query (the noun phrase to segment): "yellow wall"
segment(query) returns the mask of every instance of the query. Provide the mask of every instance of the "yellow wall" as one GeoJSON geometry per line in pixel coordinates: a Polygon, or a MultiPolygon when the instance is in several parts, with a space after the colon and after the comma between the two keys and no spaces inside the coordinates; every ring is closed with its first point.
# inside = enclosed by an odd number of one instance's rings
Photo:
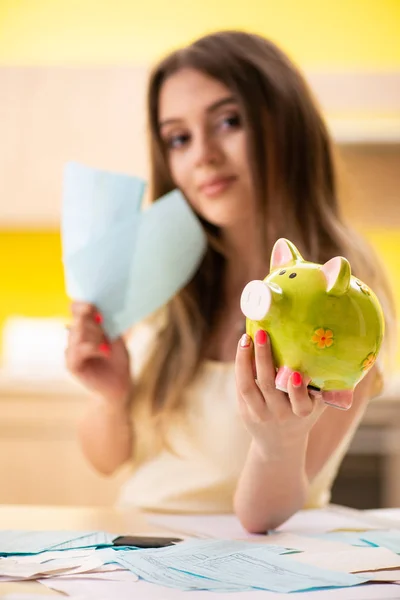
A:
{"type": "Polygon", "coordinates": [[[1,352],[1,331],[5,320],[9,315],[38,316],[42,317],[51,316],[68,316],[68,302],[64,290],[64,284],[61,260],[61,247],[59,233],[51,231],[0,231],[0,354],[1,352]]]}
{"type": "Polygon", "coordinates": [[[345,68],[386,69],[400,67],[400,0],[247,0],[247,2],[227,0],[149,0],[142,2],[135,0],[0,0],[0,64],[45,64],[65,62],[85,63],[125,62],[146,63],[173,47],[214,29],[243,28],[264,34],[276,41],[298,62],[302,65],[345,68]]]}

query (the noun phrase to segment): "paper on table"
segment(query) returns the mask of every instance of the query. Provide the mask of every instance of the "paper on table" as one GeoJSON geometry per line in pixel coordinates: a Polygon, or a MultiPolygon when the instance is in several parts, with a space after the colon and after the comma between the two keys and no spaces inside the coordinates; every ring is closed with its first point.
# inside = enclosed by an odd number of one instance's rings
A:
{"type": "Polygon", "coordinates": [[[338,543],[359,547],[371,547],[377,545],[361,539],[362,532],[344,531],[332,531],[332,532],[317,534],[309,535],[308,537],[319,540],[327,541],[332,542],[340,542],[338,543]]]}
{"type": "MultiPolygon", "coordinates": [[[[0,596],[2,600],[47,600],[51,599],[49,593],[45,594],[29,593],[11,593],[0,596]]],[[[70,595],[68,600],[88,600],[82,596],[75,595],[73,596],[70,595]]]]}
{"type": "Polygon", "coordinates": [[[357,530],[365,530],[369,529],[384,530],[392,528],[397,529],[399,526],[399,514],[396,519],[396,510],[392,511],[391,518],[389,514],[390,509],[361,510],[346,506],[334,504],[329,504],[329,510],[339,515],[347,516],[349,518],[353,518],[360,521],[360,525],[362,522],[365,526],[359,526],[357,530]]]}
{"type": "Polygon", "coordinates": [[[356,576],[313,568],[293,561],[288,557],[279,556],[267,546],[240,541],[222,540],[208,541],[198,540],[157,551],[118,553],[117,561],[148,581],[183,589],[198,589],[221,590],[225,584],[232,591],[237,587],[244,589],[256,587],[273,591],[290,592],[323,587],[348,586],[360,584],[365,580],[356,576]]]}
{"type": "Polygon", "coordinates": [[[6,555],[29,554],[34,554],[49,550],[73,549],[80,548],[94,547],[102,545],[111,545],[115,535],[102,532],[81,532],[59,531],[34,531],[12,530],[5,530],[0,532],[0,554],[6,555]]]}
{"type": "Polygon", "coordinates": [[[299,551],[320,552],[336,552],[350,549],[349,545],[342,542],[332,540],[320,539],[283,532],[274,532],[276,533],[271,533],[263,539],[261,543],[268,545],[271,544],[282,547],[299,551]]]}
{"type": "MultiPolygon", "coordinates": [[[[194,553],[198,556],[206,555],[213,552],[212,548],[215,542],[203,542],[193,540],[171,547],[154,550],[148,550],[139,552],[131,551],[116,551],[115,561],[132,571],[148,582],[184,590],[202,590],[231,592],[251,589],[251,585],[236,585],[229,582],[221,583],[214,578],[201,577],[168,567],[171,560],[176,564],[179,559],[174,557],[175,552],[181,557],[183,562],[194,553]]],[[[232,547],[239,547],[243,542],[229,542],[232,547]]],[[[218,547],[214,552],[222,551],[221,542],[217,541],[218,547]]]]}
{"type": "Polygon", "coordinates": [[[397,554],[400,554],[400,530],[389,530],[387,531],[372,531],[364,532],[359,536],[367,542],[369,542],[387,549],[397,554]]]}
{"type": "Polygon", "coordinates": [[[0,532],[0,554],[22,554],[39,553],[57,546],[64,543],[79,539],[87,535],[87,532],[51,531],[34,531],[12,530],[5,530],[0,532]]]}
{"type": "Polygon", "coordinates": [[[394,569],[392,570],[370,571],[366,571],[358,574],[363,576],[374,581],[380,581],[387,582],[400,583],[400,569],[394,569]]]}
{"type": "MultiPolygon", "coordinates": [[[[377,518],[382,521],[390,521],[394,523],[393,527],[400,527],[400,508],[383,508],[379,509],[372,509],[364,510],[363,513],[369,517],[377,518]]],[[[387,526],[392,527],[392,524],[387,526]]]]}
{"type": "MultiPolygon", "coordinates": [[[[134,583],[126,582],[114,582],[88,580],[84,578],[78,579],[63,580],[59,578],[41,580],[42,584],[55,590],[62,592],[75,599],[79,593],[85,598],[96,598],[96,600],[110,600],[110,598],[118,598],[118,600],[131,600],[135,598],[150,600],[227,600],[227,597],[231,600],[284,600],[282,594],[260,590],[237,592],[233,595],[228,597],[226,593],[215,592],[210,597],[210,592],[198,590],[192,592],[175,589],[149,583],[143,580],[134,583]]],[[[346,588],[346,596],[343,595],[343,589],[339,592],[337,588],[311,591],[291,594],[288,600],[337,600],[340,593],[340,597],[349,600],[399,600],[399,589],[395,585],[381,583],[360,587],[346,588]]]]}
{"type": "Polygon", "coordinates": [[[62,550],[46,551],[34,554],[15,555],[11,555],[5,558],[0,558],[0,565],[4,560],[17,562],[19,564],[24,564],[26,563],[31,564],[44,563],[48,561],[59,559],[69,559],[84,558],[94,555],[95,549],[91,548],[80,548],[66,551],[62,550]]]}
{"type": "Polygon", "coordinates": [[[9,557],[0,559],[0,581],[11,581],[35,579],[49,575],[60,574],[76,574],[90,572],[102,567],[104,563],[100,552],[91,552],[88,556],[80,555],[71,556],[67,551],[58,553],[57,557],[53,556],[57,553],[49,553],[52,557],[45,557],[46,552],[41,555],[41,560],[37,560],[38,555],[34,555],[19,557],[9,557]]]}
{"type": "Polygon", "coordinates": [[[352,547],[349,549],[333,553],[325,553],[321,552],[317,553],[305,552],[290,556],[297,562],[335,571],[341,571],[354,573],[356,572],[376,570],[380,569],[400,567],[400,557],[386,548],[374,547],[352,547]]]}
{"type": "Polygon", "coordinates": [[[81,548],[88,548],[106,546],[112,546],[113,539],[117,538],[117,534],[112,534],[105,532],[92,532],[82,536],[77,539],[73,539],[67,540],[52,547],[52,550],[67,550],[81,548]]]}
{"type": "Polygon", "coordinates": [[[116,566],[116,568],[111,570],[106,568],[109,565],[103,565],[101,569],[97,569],[92,571],[83,573],[78,576],[75,574],[64,574],[57,576],[62,579],[87,580],[98,581],[96,580],[107,581],[119,581],[134,582],[138,581],[139,577],[131,571],[116,566]]]}
{"type": "Polygon", "coordinates": [[[325,587],[344,587],[356,585],[367,581],[361,577],[322,569],[312,566],[301,564],[288,555],[279,556],[270,552],[268,547],[264,545],[253,545],[249,548],[215,557],[199,560],[197,556],[193,555],[191,563],[186,557],[184,565],[180,565],[178,559],[174,568],[204,577],[214,577],[219,581],[239,585],[251,585],[255,587],[278,592],[292,592],[325,587]]]}
{"type": "Polygon", "coordinates": [[[251,534],[244,529],[235,515],[171,515],[166,515],[146,513],[146,519],[148,522],[171,531],[195,536],[208,538],[241,539],[263,539],[267,536],[263,534],[251,534]]]}
{"type": "Polygon", "coordinates": [[[277,531],[284,531],[292,533],[324,533],[335,530],[359,530],[374,529],[378,528],[366,517],[363,517],[362,512],[356,511],[348,513],[344,510],[339,510],[335,507],[325,507],[327,508],[302,510],[296,513],[277,529],[277,531]]]}
{"type": "MultiPolygon", "coordinates": [[[[174,531],[202,537],[263,540],[267,536],[263,534],[250,534],[243,528],[235,515],[188,515],[178,516],[147,513],[146,517],[148,521],[160,527],[164,527],[170,531],[174,531]]],[[[342,528],[369,529],[368,525],[357,519],[336,512],[328,507],[324,509],[318,509],[302,510],[297,513],[275,531],[291,533],[323,533],[342,528]]]]}
{"type": "Polygon", "coordinates": [[[63,259],[67,292],[71,298],[95,304],[103,314],[105,331],[112,338],[126,331],[134,324],[162,306],[190,280],[204,255],[208,243],[200,222],[180,192],[175,190],[160,199],[144,211],[139,211],[145,182],[131,177],[90,168],[71,162],[65,169],[62,230],[63,259]]]}

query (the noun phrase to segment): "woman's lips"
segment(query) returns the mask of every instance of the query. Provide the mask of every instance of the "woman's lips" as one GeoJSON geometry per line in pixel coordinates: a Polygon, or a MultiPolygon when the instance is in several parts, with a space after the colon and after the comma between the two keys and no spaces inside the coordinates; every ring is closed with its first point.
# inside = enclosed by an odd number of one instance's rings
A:
{"type": "Polygon", "coordinates": [[[230,176],[228,177],[218,177],[210,180],[200,185],[200,189],[202,193],[209,197],[214,197],[219,195],[227,190],[233,183],[237,178],[234,176],[230,176]]]}

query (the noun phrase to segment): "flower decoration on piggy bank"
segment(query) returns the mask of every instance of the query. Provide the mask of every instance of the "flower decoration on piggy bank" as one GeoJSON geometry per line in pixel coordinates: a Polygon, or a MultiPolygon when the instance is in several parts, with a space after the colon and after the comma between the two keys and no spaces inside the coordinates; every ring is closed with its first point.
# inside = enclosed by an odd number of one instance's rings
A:
{"type": "Polygon", "coordinates": [[[275,384],[278,389],[287,392],[289,378],[294,371],[301,371],[309,385],[322,391],[325,402],[344,409],[351,406],[355,386],[373,366],[381,346],[384,332],[384,321],[382,309],[376,296],[370,288],[351,274],[350,264],[345,258],[337,256],[322,265],[305,261],[293,243],[281,237],[275,244],[271,255],[270,274],[263,280],[250,281],[243,290],[241,298],[241,309],[246,318],[246,330],[253,340],[258,328],[268,331],[277,372],[275,384]]]}

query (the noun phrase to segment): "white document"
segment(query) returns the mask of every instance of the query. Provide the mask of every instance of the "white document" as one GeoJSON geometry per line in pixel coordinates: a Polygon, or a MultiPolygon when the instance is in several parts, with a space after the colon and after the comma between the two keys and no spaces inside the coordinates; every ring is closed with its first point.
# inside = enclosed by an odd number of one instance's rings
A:
{"type": "Polygon", "coordinates": [[[392,584],[374,584],[366,586],[349,587],[344,590],[338,589],[321,590],[308,592],[294,593],[287,595],[263,590],[257,591],[236,592],[232,594],[220,593],[205,591],[185,591],[152,584],[141,580],[135,583],[99,581],[80,579],[61,580],[60,578],[40,580],[42,584],[52,589],[76,598],[80,596],[100,600],[132,600],[136,599],[145,600],[283,600],[338,600],[338,598],[345,600],[399,600],[399,587],[392,584]]]}
{"type": "Polygon", "coordinates": [[[386,548],[397,554],[400,554],[400,529],[391,529],[384,531],[368,531],[360,534],[360,537],[364,540],[374,545],[386,548]]]}
{"type": "Polygon", "coordinates": [[[383,522],[386,521],[390,521],[393,525],[386,525],[389,527],[400,527],[400,508],[385,508],[383,509],[375,509],[363,511],[368,518],[373,517],[371,518],[376,518],[383,522]]]}
{"type": "MultiPolygon", "coordinates": [[[[0,558],[0,581],[16,581],[38,579],[45,576],[63,575],[68,574],[76,575],[82,573],[92,572],[97,570],[106,568],[104,564],[108,557],[100,551],[96,552],[92,550],[86,551],[78,550],[74,551],[62,551],[46,552],[35,555],[21,556],[16,556],[0,558]]],[[[112,565],[113,570],[118,566],[112,565]]]]}
{"type": "Polygon", "coordinates": [[[248,533],[241,525],[240,522],[235,515],[227,514],[219,515],[165,515],[146,513],[146,520],[150,523],[166,529],[167,530],[202,538],[233,539],[262,539],[266,535],[256,535],[248,533]]]}
{"type": "Polygon", "coordinates": [[[120,568],[116,564],[116,568],[112,570],[103,570],[105,566],[100,570],[96,570],[89,572],[83,573],[79,575],[75,574],[70,574],[62,575],[58,576],[59,579],[63,579],[67,580],[70,579],[83,581],[103,581],[126,582],[134,583],[140,579],[135,574],[130,571],[120,568]]]}
{"type": "Polygon", "coordinates": [[[290,555],[290,558],[302,563],[325,569],[350,573],[356,573],[381,569],[387,569],[400,567],[400,556],[385,548],[379,547],[353,547],[347,550],[331,553],[327,553],[321,552],[317,553],[305,552],[290,555]]]}
{"type": "MultiPolygon", "coordinates": [[[[51,600],[52,597],[54,598],[54,596],[50,596],[48,593],[44,595],[45,594],[17,593],[9,593],[11,594],[2,595],[0,600],[51,600]]],[[[75,596],[69,596],[67,600],[88,600],[82,596],[81,596],[73,595],[75,596]]]]}
{"type": "MultiPolygon", "coordinates": [[[[240,539],[254,539],[259,540],[265,538],[263,534],[259,535],[249,534],[241,525],[237,517],[233,514],[223,515],[163,515],[147,513],[146,517],[149,522],[170,531],[174,531],[200,537],[240,539]]],[[[357,513],[357,516],[347,514],[345,511],[340,512],[333,508],[328,507],[323,509],[314,509],[299,511],[285,523],[277,529],[277,531],[297,534],[322,533],[340,529],[364,530],[377,528],[357,513]]]]}
{"type": "Polygon", "coordinates": [[[17,554],[25,555],[28,553],[37,554],[45,551],[58,550],[87,548],[101,546],[112,546],[112,541],[117,535],[104,532],[81,532],[59,531],[36,531],[14,530],[2,530],[0,533],[0,554],[19,555],[17,554]]]}
{"type": "Polygon", "coordinates": [[[192,540],[167,548],[141,552],[135,551],[115,551],[115,561],[132,571],[149,582],[186,590],[237,591],[249,590],[254,587],[270,591],[289,592],[319,588],[342,587],[357,585],[366,582],[364,578],[341,572],[336,572],[299,563],[287,556],[278,554],[280,548],[275,546],[262,545],[236,540],[192,540]]]}
{"type": "Polygon", "coordinates": [[[328,506],[327,508],[303,510],[296,513],[282,525],[278,527],[278,531],[284,531],[294,533],[324,533],[337,530],[345,530],[360,531],[382,527],[381,523],[377,524],[374,519],[364,515],[362,511],[351,510],[346,507],[328,506]]]}
{"type": "Polygon", "coordinates": [[[349,550],[350,546],[345,543],[309,537],[283,532],[276,532],[263,537],[262,541],[257,539],[257,543],[272,545],[303,552],[337,552],[349,550]]]}
{"type": "Polygon", "coordinates": [[[388,570],[364,572],[360,574],[374,581],[391,582],[400,584],[400,569],[394,569],[392,570],[388,570]]]}

